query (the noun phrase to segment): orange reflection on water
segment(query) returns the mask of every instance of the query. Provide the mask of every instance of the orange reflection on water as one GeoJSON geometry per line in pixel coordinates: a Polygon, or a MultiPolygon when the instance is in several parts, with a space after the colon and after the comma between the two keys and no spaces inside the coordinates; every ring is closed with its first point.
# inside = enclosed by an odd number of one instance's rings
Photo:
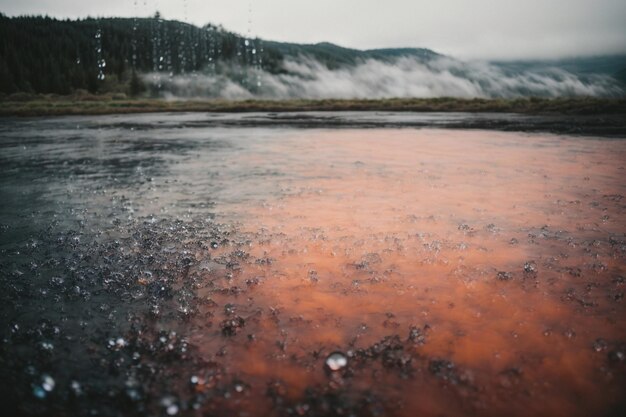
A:
{"type": "MultiPolygon", "coordinates": [[[[274,408],[266,393],[269,381],[282,380],[285,400],[305,404],[307,388],[340,392],[356,400],[368,391],[378,404],[364,408],[363,414],[405,415],[531,415],[584,416],[614,412],[624,406],[625,364],[608,358],[622,348],[626,333],[622,278],[625,274],[626,231],[624,166],[626,162],[626,143],[618,141],[477,131],[417,130],[356,130],[352,131],[300,131],[292,137],[262,144],[263,152],[247,152],[238,163],[255,168],[280,169],[282,175],[276,178],[283,193],[246,206],[233,207],[251,241],[246,249],[257,262],[244,264],[228,284],[246,287],[246,280],[257,278],[259,283],[235,301],[238,314],[247,319],[243,331],[229,338],[220,337],[217,326],[197,335],[197,344],[250,386],[235,406],[270,414],[274,408]],[[322,367],[326,356],[333,351],[355,354],[348,374],[329,376],[322,367]],[[388,357],[364,358],[357,351],[370,349],[385,337],[398,335],[402,345],[390,348],[388,357]],[[425,339],[418,343],[408,339],[411,327],[417,327],[425,339]],[[440,360],[452,365],[442,370],[440,360]]],[[[231,295],[211,295],[219,306],[233,301],[231,295]]]]}

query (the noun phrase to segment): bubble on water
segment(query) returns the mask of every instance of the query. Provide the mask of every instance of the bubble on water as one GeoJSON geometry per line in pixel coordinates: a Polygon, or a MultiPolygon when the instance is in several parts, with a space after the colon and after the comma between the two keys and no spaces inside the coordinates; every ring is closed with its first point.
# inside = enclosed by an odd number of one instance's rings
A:
{"type": "Polygon", "coordinates": [[[523,267],[524,273],[528,275],[533,275],[537,274],[537,264],[533,261],[528,261],[527,263],[526,261],[523,267]]]}
{"type": "Polygon", "coordinates": [[[56,276],[51,278],[51,284],[58,287],[63,285],[62,284],[64,283],[64,279],[61,277],[56,276]]]}
{"type": "Polygon", "coordinates": [[[55,387],[55,380],[49,375],[44,375],[42,378],[42,382],[41,387],[47,392],[51,392],[55,387]]]}
{"type": "Polygon", "coordinates": [[[601,338],[599,338],[595,340],[593,344],[593,350],[597,352],[600,352],[605,350],[608,348],[608,344],[606,340],[601,338]]]}
{"type": "Polygon", "coordinates": [[[572,339],[576,337],[576,334],[574,330],[572,329],[568,329],[564,332],[564,336],[568,338],[568,339],[572,339]]]}
{"type": "Polygon", "coordinates": [[[52,343],[46,342],[42,342],[41,345],[42,350],[46,351],[50,351],[54,350],[54,346],[52,343]]]}
{"type": "Polygon", "coordinates": [[[236,306],[234,304],[228,303],[227,303],[224,308],[225,314],[227,315],[231,315],[235,314],[236,310],[236,306]]]}
{"type": "Polygon", "coordinates": [[[35,386],[33,389],[33,394],[36,398],[40,399],[44,399],[46,397],[46,393],[43,388],[39,386],[35,386]]]}
{"type": "Polygon", "coordinates": [[[508,281],[512,279],[513,277],[511,273],[509,272],[503,271],[499,271],[497,274],[497,279],[503,281],[508,281]]]}
{"type": "Polygon", "coordinates": [[[126,347],[127,343],[124,338],[118,337],[120,338],[113,339],[109,339],[107,343],[107,348],[112,349],[119,350],[125,347],[126,347]]]}
{"type": "Polygon", "coordinates": [[[77,396],[78,396],[82,395],[83,391],[81,385],[78,381],[72,381],[70,385],[70,387],[73,393],[77,396]]]}
{"type": "Polygon", "coordinates": [[[141,394],[137,389],[133,388],[127,388],[125,392],[128,397],[131,401],[137,401],[141,400],[141,394]]]}
{"type": "Polygon", "coordinates": [[[325,364],[328,369],[332,371],[338,371],[342,369],[347,366],[348,361],[347,356],[340,352],[332,352],[326,359],[325,364]]]}
{"type": "Polygon", "coordinates": [[[175,415],[179,412],[179,408],[174,397],[168,396],[161,398],[161,404],[165,409],[166,413],[171,416],[175,415]]]}

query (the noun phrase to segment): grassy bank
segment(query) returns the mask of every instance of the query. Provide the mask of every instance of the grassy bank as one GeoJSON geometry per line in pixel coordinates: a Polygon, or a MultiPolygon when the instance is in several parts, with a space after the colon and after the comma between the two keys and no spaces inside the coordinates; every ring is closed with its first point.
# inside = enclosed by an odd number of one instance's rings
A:
{"type": "Polygon", "coordinates": [[[278,112],[301,111],[401,111],[424,112],[485,112],[539,114],[626,114],[626,99],[567,98],[557,99],[459,99],[453,98],[409,99],[353,100],[248,100],[244,101],[202,100],[171,101],[159,99],[130,99],[123,96],[108,95],[102,96],[44,96],[14,95],[0,98],[0,116],[30,117],[35,116],[121,114],[156,112],[278,112]]]}

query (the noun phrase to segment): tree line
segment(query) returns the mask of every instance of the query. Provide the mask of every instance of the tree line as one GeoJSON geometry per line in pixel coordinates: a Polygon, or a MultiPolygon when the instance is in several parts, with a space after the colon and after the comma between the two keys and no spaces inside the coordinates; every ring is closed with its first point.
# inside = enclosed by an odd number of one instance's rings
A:
{"type": "Polygon", "coordinates": [[[270,46],[265,48],[260,40],[246,38],[212,25],[200,27],[176,21],[163,20],[158,13],[153,18],[116,18],[69,20],[60,20],[44,16],[23,16],[10,18],[0,14],[0,92],[7,94],[22,92],[44,94],[70,94],[81,89],[92,93],[105,92],[125,92],[135,96],[144,89],[138,74],[153,72],[159,72],[174,75],[197,72],[219,71],[219,63],[228,62],[258,67],[271,72],[279,72],[283,56],[280,51],[270,46]]]}

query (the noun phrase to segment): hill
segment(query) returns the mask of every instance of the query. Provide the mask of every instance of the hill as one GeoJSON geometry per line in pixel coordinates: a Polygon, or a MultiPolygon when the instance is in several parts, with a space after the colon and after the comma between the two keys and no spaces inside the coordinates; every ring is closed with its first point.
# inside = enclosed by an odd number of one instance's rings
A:
{"type": "Polygon", "coordinates": [[[406,55],[427,59],[438,55],[428,49],[388,49],[364,51],[345,48],[328,43],[308,45],[262,41],[258,39],[249,39],[212,25],[198,27],[181,22],[161,19],[159,15],[149,19],[118,18],[71,20],[59,20],[47,17],[29,16],[10,18],[0,14],[0,92],[7,93],[22,92],[68,94],[74,90],[83,89],[93,92],[113,89],[120,83],[129,84],[133,72],[142,73],[157,71],[175,75],[204,70],[221,62],[227,62],[258,67],[273,74],[284,72],[282,65],[284,58],[305,56],[323,63],[331,68],[354,64],[363,59],[383,59],[406,55]],[[102,69],[104,80],[98,80],[102,69]]]}
{"type": "Polygon", "coordinates": [[[625,82],[624,74],[626,74],[626,55],[609,55],[605,56],[577,57],[563,59],[539,60],[496,61],[491,63],[512,72],[531,71],[540,71],[549,68],[557,68],[581,76],[605,75],[610,76],[625,82]]]}
{"type": "Polygon", "coordinates": [[[248,99],[252,98],[291,99],[426,97],[494,98],[583,96],[622,97],[626,78],[626,55],[555,60],[478,63],[460,61],[425,48],[397,48],[362,50],[347,48],[330,43],[300,44],[249,39],[211,24],[200,27],[181,22],[162,19],[158,14],[151,18],[119,18],[64,20],[38,16],[6,17],[0,13],[0,94],[26,93],[67,95],[85,90],[91,93],[122,93],[133,96],[141,95],[204,98],[248,99]]]}

